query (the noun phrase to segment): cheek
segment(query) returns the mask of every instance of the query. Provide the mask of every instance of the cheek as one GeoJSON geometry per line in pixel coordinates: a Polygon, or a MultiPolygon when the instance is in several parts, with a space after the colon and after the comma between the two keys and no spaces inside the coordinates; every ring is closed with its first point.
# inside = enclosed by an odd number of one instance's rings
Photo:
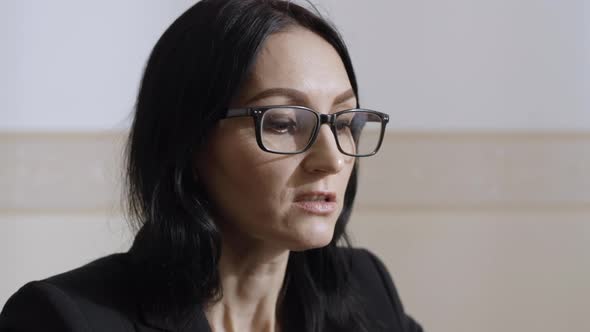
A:
{"type": "Polygon", "coordinates": [[[339,192],[338,195],[342,198],[340,201],[341,208],[343,207],[344,203],[344,198],[347,186],[355,164],[353,160],[349,165],[347,164],[346,166],[339,175],[338,184],[338,188],[339,192]]]}
{"type": "Polygon", "coordinates": [[[206,166],[200,170],[206,178],[205,185],[221,217],[234,220],[239,223],[251,223],[255,221],[270,218],[276,218],[284,213],[285,205],[289,198],[289,189],[287,184],[291,175],[297,167],[296,158],[270,154],[260,150],[253,137],[234,137],[233,142],[240,142],[227,150],[226,139],[219,140],[209,151],[206,162],[206,166]]]}
{"type": "Polygon", "coordinates": [[[252,168],[244,182],[244,188],[250,196],[248,200],[251,204],[247,207],[257,211],[267,214],[275,214],[280,213],[289,198],[289,193],[288,180],[292,171],[292,165],[285,163],[273,163],[265,165],[252,165],[252,168]]]}

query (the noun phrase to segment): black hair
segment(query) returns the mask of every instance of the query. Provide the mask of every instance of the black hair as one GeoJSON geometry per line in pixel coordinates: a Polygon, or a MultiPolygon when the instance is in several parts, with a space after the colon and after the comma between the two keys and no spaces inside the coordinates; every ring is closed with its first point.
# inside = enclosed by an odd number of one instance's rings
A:
{"type": "MultiPolygon", "coordinates": [[[[268,36],[295,26],[303,27],[319,35],[332,45],[342,59],[358,104],[358,88],[350,57],[339,32],[317,12],[286,0],[202,0],[187,10],[163,34],[153,49],[146,66],[138,95],[134,117],[126,148],[126,197],[131,224],[137,231],[133,251],[144,268],[144,277],[150,284],[150,291],[146,298],[155,313],[179,314],[197,304],[202,305],[221,296],[218,268],[222,240],[205,192],[193,179],[194,154],[206,144],[210,131],[222,116],[248,75],[259,51],[268,36]]],[[[285,280],[282,291],[283,301],[278,315],[284,331],[365,331],[365,315],[360,307],[350,280],[350,263],[337,244],[350,245],[345,229],[351,213],[357,186],[357,166],[356,162],[345,192],[343,209],[337,221],[332,241],[326,247],[290,253],[285,280]]]]}

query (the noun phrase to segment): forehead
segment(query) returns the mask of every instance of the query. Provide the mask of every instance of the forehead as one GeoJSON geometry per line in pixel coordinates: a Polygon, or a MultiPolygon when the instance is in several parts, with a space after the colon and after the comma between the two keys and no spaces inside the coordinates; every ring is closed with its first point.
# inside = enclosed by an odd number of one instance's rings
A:
{"type": "Polygon", "coordinates": [[[270,35],[265,42],[255,61],[249,78],[242,88],[241,96],[246,97],[264,89],[277,88],[288,88],[300,90],[310,98],[332,98],[351,87],[344,65],[337,51],[326,41],[318,35],[306,29],[298,27],[294,27],[286,31],[270,35]]]}

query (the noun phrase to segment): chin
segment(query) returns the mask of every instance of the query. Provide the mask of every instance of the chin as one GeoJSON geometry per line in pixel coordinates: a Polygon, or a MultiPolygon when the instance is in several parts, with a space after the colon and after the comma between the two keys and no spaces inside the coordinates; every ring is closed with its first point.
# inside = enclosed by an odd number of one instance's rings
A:
{"type": "Polygon", "coordinates": [[[319,248],[326,246],[332,241],[334,232],[334,224],[317,224],[309,228],[298,232],[297,238],[293,239],[289,248],[292,251],[302,251],[319,248]]]}

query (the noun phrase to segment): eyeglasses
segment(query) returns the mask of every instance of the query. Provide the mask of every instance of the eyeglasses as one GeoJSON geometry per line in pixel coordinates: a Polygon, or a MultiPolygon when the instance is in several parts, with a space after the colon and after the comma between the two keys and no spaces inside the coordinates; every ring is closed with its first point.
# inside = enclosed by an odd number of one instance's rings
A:
{"type": "Polygon", "coordinates": [[[363,109],[350,109],[331,114],[323,114],[303,106],[265,106],[264,107],[238,108],[228,109],[225,118],[242,117],[249,116],[254,117],[257,143],[262,150],[272,153],[283,154],[296,154],[304,152],[310,148],[316,140],[321,124],[328,124],[335,138],[339,151],[346,155],[356,157],[363,157],[375,155],[379,149],[383,139],[385,129],[390,117],[384,113],[363,109]]]}

